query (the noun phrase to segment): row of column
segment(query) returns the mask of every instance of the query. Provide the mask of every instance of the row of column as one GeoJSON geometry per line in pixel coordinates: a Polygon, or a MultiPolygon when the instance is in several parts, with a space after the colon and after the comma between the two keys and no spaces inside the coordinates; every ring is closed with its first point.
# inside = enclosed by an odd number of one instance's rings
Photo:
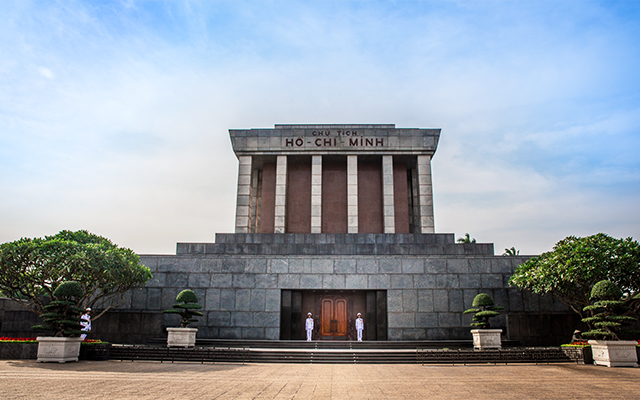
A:
{"type": "MultiPolygon", "coordinates": [[[[248,233],[256,230],[251,228],[251,210],[260,207],[258,193],[252,193],[252,188],[259,188],[255,181],[259,179],[256,173],[252,175],[252,156],[239,156],[239,165],[236,214],[236,233],[248,233]]],[[[426,155],[416,155],[418,217],[416,222],[421,233],[434,233],[434,221],[430,156],[426,155]]],[[[384,233],[395,233],[394,176],[392,155],[384,155],[382,159],[383,219],[384,233]]],[[[275,200],[274,221],[274,233],[286,233],[287,157],[286,155],[278,155],[276,163],[275,200]]],[[[358,155],[347,155],[347,233],[358,233],[358,155]]],[[[312,156],[311,167],[311,233],[321,233],[322,225],[322,155],[312,156]]]]}

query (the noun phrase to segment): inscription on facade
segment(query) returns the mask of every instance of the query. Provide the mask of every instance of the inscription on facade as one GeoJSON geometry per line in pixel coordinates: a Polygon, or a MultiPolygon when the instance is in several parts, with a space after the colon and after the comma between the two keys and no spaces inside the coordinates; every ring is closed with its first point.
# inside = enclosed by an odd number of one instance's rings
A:
{"type": "MultiPolygon", "coordinates": [[[[335,130],[334,132],[334,136],[358,136],[358,132],[354,130],[353,131],[349,130],[335,130]]],[[[332,136],[332,132],[329,130],[319,130],[315,131],[312,131],[312,136],[332,136]]]]}
{"type": "Polygon", "coordinates": [[[316,138],[297,137],[291,138],[284,138],[285,147],[342,147],[385,147],[386,138],[358,136],[356,132],[345,131],[337,136],[331,137],[331,132],[327,131],[313,131],[311,136],[316,136],[316,138]]]}

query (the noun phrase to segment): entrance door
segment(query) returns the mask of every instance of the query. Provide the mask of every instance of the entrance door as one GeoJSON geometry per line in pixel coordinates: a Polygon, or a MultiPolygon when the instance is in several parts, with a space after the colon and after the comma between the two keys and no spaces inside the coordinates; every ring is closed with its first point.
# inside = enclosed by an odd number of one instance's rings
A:
{"type": "Polygon", "coordinates": [[[323,298],[321,302],[321,339],[326,340],[347,340],[347,300],[344,298],[323,298]]]}

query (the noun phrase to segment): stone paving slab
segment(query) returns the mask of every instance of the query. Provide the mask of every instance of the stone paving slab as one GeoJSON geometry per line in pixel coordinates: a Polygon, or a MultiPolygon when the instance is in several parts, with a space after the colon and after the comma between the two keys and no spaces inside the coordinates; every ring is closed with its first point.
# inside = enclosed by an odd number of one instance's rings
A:
{"type": "Polygon", "coordinates": [[[32,360],[0,360],[0,399],[7,399],[281,399],[537,399],[640,399],[640,368],[612,368],[567,364],[533,365],[457,365],[435,366],[406,365],[282,364],[212,364],[108,361],[104,362],[88,361],[63,364],[39,364],[32,360]]]}

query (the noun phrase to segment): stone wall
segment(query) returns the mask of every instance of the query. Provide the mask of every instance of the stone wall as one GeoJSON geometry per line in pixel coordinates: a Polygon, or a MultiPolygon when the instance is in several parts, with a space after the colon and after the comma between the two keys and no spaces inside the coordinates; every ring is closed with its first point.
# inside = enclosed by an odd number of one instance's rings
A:
{"type": "Polygon", "coordinates": [[[27,310],[17,303],[6,298],[0,297],[0,336],[15,337],[34,337],[38,335],[38,332],[32,330],[31,327],[42,322],[35,314],[27,310]]]}
{"type": "MultiPolygon", "coordinates": [[[[223,254],[229,245],[242,254],[259,237],[255,235],[235,236],[228,235],[216,244],[179,244],[178,255],[141,255],[142,262],[152,270],[153,277],[144,288],[136,289],[128,293],[124,302],[95,322],[92,336],[113,342],[145,343],[154,338],[166,337],[166,327],[177,326],[179,316],[162,314],[162,310],[171,308],[179,291],[188,288],[194,290],[203,306],[204,317],[196,324],[199,338],[265,339],[276,340],[280,337],[281,290],[387,290],[388,340],[411,340],[470,339],[469,326],[472,316],[463,314],[478,293],[485,292],[492,296],[496,304],[505,307],[504,314],[491,322],[493,326],[504,329],[508,340],[520,340],[524,344],[548,344],[552,341],[567,342],[575,326],[571,310],[550,296],[537,296],[508,286],[508,280],[517,266],[528,258],[490,255],[494,247],[489,244],[454,244],[451,235],[403,235],[373,235],[372,243],[366,243],[369,235],[356,235],[356,243],[334,243],[340,235],[317,237],[323,253],[336,253],[338,246],[349,246],[349,253],[357,253],[359,237],[371,248],[372,255],[354,254],[330,255],[326,254],[302,255],[272,254],[265,255],[223,254]],[[396,241],[425,239],[434,243],[397,244],[383,242],[386,236],[396,241]],[[230,242],[239,237],[244,243],[230,242]]],[[[30,335],[29,328],[38,319],[6,301],[0,301],[0,335],[30,335]]],[[[305,235],[265,235],[260,237],[267,242],[277,239],[279,243],[253,244],[276,254],[312,248],[305,235]]]]}
{"type": "MultiPolygon", "coordinates": [[[[507,287],[507,281],[516,265],[524,261],[525,257],[467,256],[430,257],[412,256],[360,256],[346,257],[336,256],[312,257],[298,256],[280,257],[258,256],[181,255],[177,256],[143,256],[141,261],[152,270],[154,277],[144,288],[134,290],[113,316],[115,322],[96,321],[94,334],[103,331],[111,336],[121,325],[130,337],[136,329],[130,325],[138,325],[146,334],[134,339],[144,341],[150,337],[163,337],[166,326],[177,326],[177,316],[160,314],[161,310],[170,308],[178,292],[186,288],[194,290],[204,308],[204,316],[196,325],[199,338],[233,338],[278,340],[279,334],[281,289],[371,290],[376,289],[388,290],[388,340],[443,339],[470,339],[469,326],[471,316],[462,314],[478,293],[485,292],[491,295],[496,303],[505,307],[504,315],[495,319],[494,326],[504,328],[510,339],[532,343],[536,341],[525,321],[531,316],[542,314],[570,314],[566,307],[549,296],[541,297],[507,287]],[[154,315],[153,323],[143,322],[144,318],[131,319],[136,312],[154,315]],[[510,314],[518,317],[520,322],[507,328],[507,319],[510,314]],[[121,319],[130,319],[125,324],[121,319]]],[[[569,337],[574,327],[568,326],[569,337]]]]}

